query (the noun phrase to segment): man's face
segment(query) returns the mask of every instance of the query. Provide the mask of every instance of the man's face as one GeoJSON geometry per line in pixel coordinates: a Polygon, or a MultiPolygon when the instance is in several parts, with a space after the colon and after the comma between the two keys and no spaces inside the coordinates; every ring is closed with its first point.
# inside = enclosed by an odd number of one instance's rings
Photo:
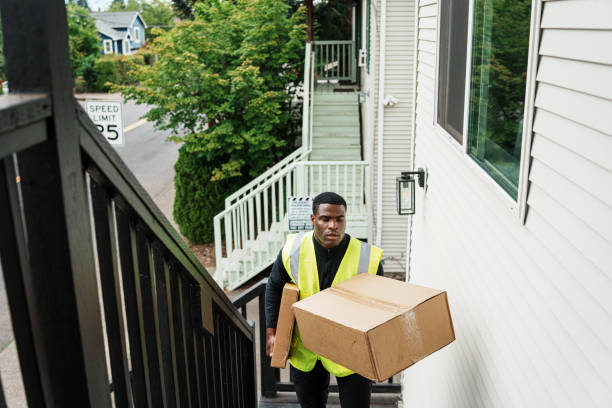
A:
{"type": "Polygon", "coordinates": [[[345,218],[346,214],[346,210],[343,205],[325,204],[321,204],[318,208],[317,213],[311,216],[311,220],[313,225],[315,238],[324,248],[332,248],[338,245],[343,239],[345,234],[346,222],[345,218]]]}

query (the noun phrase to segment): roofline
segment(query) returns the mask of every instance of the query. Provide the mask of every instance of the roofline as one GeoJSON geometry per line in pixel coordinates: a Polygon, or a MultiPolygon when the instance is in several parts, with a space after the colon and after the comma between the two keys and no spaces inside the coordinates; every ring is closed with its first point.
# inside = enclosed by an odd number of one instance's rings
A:
{"type": "Polygon", "coordinates": [[[132,26],[136,18],[136,17],[140,17],[141,20],[145,28],[148,28],[146,23],[144,19],[142,17],[139,12],[135,12],[136,14],[130,24],[130,26],[132,26]]]}

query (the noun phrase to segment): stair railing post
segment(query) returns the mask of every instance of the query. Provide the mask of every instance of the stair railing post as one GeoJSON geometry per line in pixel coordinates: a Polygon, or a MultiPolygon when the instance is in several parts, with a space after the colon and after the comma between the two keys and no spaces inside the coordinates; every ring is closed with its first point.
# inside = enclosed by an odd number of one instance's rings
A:
{"type": "MultiPolygon", "coordinates": [[[[25,392],[36,392],[37,397],[43,396],[45,406],[71,406],[110,407],[110,396],[98,291],[86,187],[80,148],[80,134],[75,107],[64,0],[4,0],[0,2],[6,63],[5,69],[12,93],[42,93],[48,95],[52,105],[53,115],[46,120],[46,141],[16,154],[21,178],[22,207],[25,214],[25,234],[28,238],[27,248],[22,248],[30,266],[23,270],[28,314],[30,318],[31,337],[27,340],[33,344],[36,351],[35,359],[39,377],[36,382],[42,389],[25,392]]],[[[17,350],[22,353],[21,342],[17,339],[17,350]]]]}
{"type": "Polygon", "coordinates": [[[271,367],[271,358],[266,355],[266,331],[265,308],[265,290],[258,296],[259,319],[260,349],[261,391],[261,395],[268,398],[272,398],[276,397],[277,391],[276,393],[275,385],[280,374],[278,369],[271,367]]]}
{"type": "MultiPolygon", "coordinates": [[[[215,280],[221,288],[223,288],[224,278],[224,274],[222,258],[222,241],[221,234],[220,217],[216,215],[213,220],[214,226],[215,253],[216,266],[215,275],[215,280]]],[[[228,238],[226,235],[226,241],[228,238]]]]}

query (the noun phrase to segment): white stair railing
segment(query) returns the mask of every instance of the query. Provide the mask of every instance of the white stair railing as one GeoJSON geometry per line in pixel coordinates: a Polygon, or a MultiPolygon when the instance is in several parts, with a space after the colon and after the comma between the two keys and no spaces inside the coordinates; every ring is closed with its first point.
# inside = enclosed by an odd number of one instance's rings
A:
{"type": "Polygon", "coordinates": [[[351,40],[344,41],[315,41],[315,54],[317,63],[315,69],[315,74],[317,79],[326,80],[345,80],[356,81],[356,67],[355,42],[351,40]]]}
{"type": "Polygon", "coordinates": [[[357,161],[351,162],[329,162],[299,161],[289,165],[226,209],[214,217],[215,246],[217,267],[215,274],[215,278],[221,286],[231,290],[250,279],[267,267],[273,262],[282,246],[287,232],[287,197],[292,196],[313,196],[324,191],[335,191],[344,196],[347,202],[349,216],[365,217],[365,170],[368,162],[357,161]],[[221,242],[225,242],[225,254],[224,256],[221,242]]]}

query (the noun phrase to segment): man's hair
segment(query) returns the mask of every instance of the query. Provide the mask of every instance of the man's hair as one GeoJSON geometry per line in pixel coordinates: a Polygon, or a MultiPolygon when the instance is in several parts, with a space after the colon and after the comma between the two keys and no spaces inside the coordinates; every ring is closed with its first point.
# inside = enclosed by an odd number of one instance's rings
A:
{"type": "Polygon", "coordinates": [[[332,192],[323,192],[316,196],[313,200],[313,214],[317,214],[318,209],[319,205],[323,204],[342,205],[347,209],[347,204],[343,197],[336,193],[332,192]]]}

